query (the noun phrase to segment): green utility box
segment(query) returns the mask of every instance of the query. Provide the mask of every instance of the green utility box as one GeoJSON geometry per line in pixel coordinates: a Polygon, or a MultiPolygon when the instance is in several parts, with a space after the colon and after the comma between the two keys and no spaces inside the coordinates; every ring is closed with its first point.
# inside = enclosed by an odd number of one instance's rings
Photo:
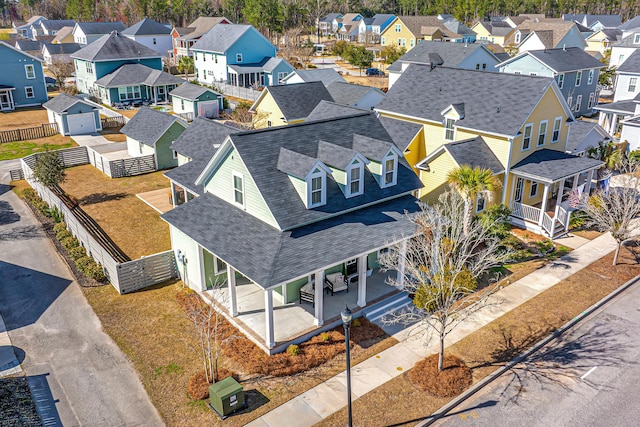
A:
{"type": "Polygon", "coordinates": [[[245,398],[243,388],[234,378],[228,377],[214,384],[209,387],[210,401],[210,406],[221,418],[225,418],[234,412],[245,407],[245,398]]]}

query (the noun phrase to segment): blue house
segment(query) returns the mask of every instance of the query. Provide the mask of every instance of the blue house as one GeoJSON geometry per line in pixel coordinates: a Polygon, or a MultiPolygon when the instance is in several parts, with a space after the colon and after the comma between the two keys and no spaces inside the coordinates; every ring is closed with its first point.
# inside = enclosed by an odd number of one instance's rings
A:
{"type": "Polygon", "coordinates": [[[0,64],[2,64],[2,72],[0,72],[0,111],[10,111],[20,107],[34,106],[38,106],[47,101],[48,97],[45,82],[45,77],[41,60],[6,43],[0,43],[0,64]]]}
{"type": "Polygon", "coordinates": [[[229,24],[231,25],[218,25],[214,27],[197,41],[190,50],[193,52],[196,81],[205,84],[225,83],[243,87],[276,85],[294,69],[286,60],[276,57],[277,48],[251,25],[229,24]]]}
{"type": "Polygon", "coordinates": [[[598,96],[598,83],[599,71],[603,64],[580,48],[576,47],[526,51],[497,65],[501,72],[517,74],[551,77],[555,79],[564,97],[575,116],[589,116],[594,114],[593,108],[597,104],[598,96]]]}
{"type": "Polygon", "coordinates": [[[23,23],[14,21],[12,24],[14,30],[14,34],[16,34],[21,37],[31,39],[33,38],[32,27],[30,26],[34,25],[39,26],[41,21],[48,19],[42,16],[37,15],[31,17],[27,22],[23,23]]]}

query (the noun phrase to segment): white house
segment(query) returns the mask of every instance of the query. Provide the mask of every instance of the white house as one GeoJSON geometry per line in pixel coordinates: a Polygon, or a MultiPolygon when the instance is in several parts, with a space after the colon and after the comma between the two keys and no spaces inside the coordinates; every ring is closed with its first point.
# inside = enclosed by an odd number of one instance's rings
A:
{"type": "Polygon", "coordinates": [[[611,49],[610,61],[609,66],[612,67],[619,67],[640,47],[640,31],[630,34],[618,41],[614,43],[611,49]]]}
{"type": "Polygon", "coordinates": [[[111,33],[113,31],[121,32],[127,27],[121,22],[79,22],[76,23],[72,32],[74,40],[74,42],[83,45],[87,45],[95,41],[104,35],[111,33]]]}
{"type": "Polygon", "coordinates": [[[163,55],[165,55],[172,49],[173,45],[171,33],[171,29],[149,18],[145,18],[123,31],[121,34],[141,44],[154,50],[163,55]]]}

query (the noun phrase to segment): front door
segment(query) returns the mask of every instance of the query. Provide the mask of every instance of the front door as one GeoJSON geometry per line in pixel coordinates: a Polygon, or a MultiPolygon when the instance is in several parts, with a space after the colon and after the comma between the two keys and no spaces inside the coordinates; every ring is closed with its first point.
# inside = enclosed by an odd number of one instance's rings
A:
{"type": "Polygon", "coordinates": [[[518,177],[516,181],[515,191],[514,196],[514,201],[520,203],[522,202],[522,197],[524,181],[522,178],[518,177]]]}
{"type": "Polygon", "coordinates": [[[165,99],[164,94],[165,96],[165,90],[164,86],[160,86],[157,88],[158,94],[158,96],[159,100],[163,100],[165,99]]]}

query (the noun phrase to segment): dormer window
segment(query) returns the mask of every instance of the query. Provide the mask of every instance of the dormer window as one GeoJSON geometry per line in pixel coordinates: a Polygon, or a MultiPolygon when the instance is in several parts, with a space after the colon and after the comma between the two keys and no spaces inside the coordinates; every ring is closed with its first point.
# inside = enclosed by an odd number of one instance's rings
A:
{"type": "Polygon", "coordinates": [[[317,207],[326,204],[326,173],[317,168],[307,177],[307,183],[308,207],[311,208],[317,207]]]}
{"type": "Polygon", "coordinates": [[[634,37],[634,44],[640,44],[640,34],[635,34],[634,37]]]}
{"type": "Polygon", "coordinates": [[[346,171],[347,175],[346,196],[351,197],[363,194],[364,190],[364,165],[359,161],[355,161],[350,165],[348,166],[346,171]]]}
{"type": "Polygon", "coordinates": [[[397,184],[397,163],[398,159],[395,153],[389,152],[382,160],[382,186],[383,188],[397,184]]]}

